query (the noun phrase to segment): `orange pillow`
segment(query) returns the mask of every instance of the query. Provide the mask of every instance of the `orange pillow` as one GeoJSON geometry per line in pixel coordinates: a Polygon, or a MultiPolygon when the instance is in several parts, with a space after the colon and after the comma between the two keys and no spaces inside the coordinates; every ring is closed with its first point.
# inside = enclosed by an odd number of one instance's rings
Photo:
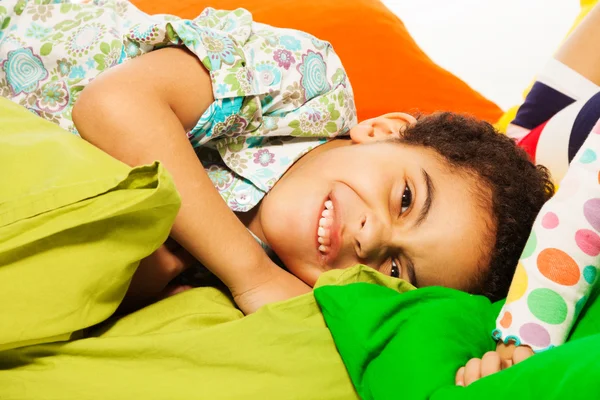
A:
{"type": "Polygon", "coordinates": [[[496,122],[503,113],[499,107],[479,94],[458,78],[434,63],[416,44],[401,21],[378,0],[279,0],[275,1],[257,0],[179,0],[175,1],[153,0],[130,0],[140,9],[150,14],[167,13],[190,19],[195,17],[206,7],[225,9],[245,8],[252,13],[255,21],[275,26],[302,30],[331,43],[343,62],[354,91],[359,121],[394,111],[419,111],[425,113],[442,110],[468,113],[491,122],[496,122]]]}

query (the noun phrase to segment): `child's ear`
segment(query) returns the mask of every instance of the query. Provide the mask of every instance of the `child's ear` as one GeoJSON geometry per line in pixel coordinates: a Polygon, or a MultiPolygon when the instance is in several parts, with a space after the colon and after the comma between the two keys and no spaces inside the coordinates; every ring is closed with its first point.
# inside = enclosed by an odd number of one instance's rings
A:
{"type": "Polygon", "coordinates": [[[401,137],[402,132],[408,127],[416,123],[416,119],[412,116],[408,114],[397,112],[382,115],[378,117],[363,121],[351,129],[349,133],[351,138],[354,143],[366,143],[372,141],[376,141],[389,139],[393,137],[397,138],[401,137]]]}

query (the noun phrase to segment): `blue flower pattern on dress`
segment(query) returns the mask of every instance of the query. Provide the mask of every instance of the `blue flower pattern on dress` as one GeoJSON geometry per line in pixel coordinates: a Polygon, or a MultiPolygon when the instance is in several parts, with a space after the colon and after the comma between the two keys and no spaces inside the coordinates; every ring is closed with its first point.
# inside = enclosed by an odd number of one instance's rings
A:
{"type": "Polygon", "coordinates": [[[48,72],[44,66],[42,61],[39,55],[34,54],[32,47],[28,47],[9,51],[5,60],[0,63],[0,67],[4,72],[9,86],[14,95],[18,95],[22,93],[31,93],[37,89],[39,82],[48,77],[48,72]]]}
{"type": "Polygon", "coordinates": [[[237,97],[233,98],[218,99],[210,105],[208,109],[203,114],[193,130],[187,135],[194,147],[201,146],[210,140],[213,135],[215,126],[216,124],[225,122],[229,116],[238,114],[242,105],[242,98],[237,97]]]}
{"type": "Polygon", "coordinates": [[[27,30],[25,36],[26,38],[41,39],[51,33],[51,29],[46,27],[44,27],[36,23],[32,23],[30,27],[27,30]]]}
{"type": "MultiPolygon", "coordinates": [[[[253,22],[251,14],[245,10],[223,11],[207,8],[196,18],[187,20],[167,15],[149,16],[139,11],[130,2],[119,0],[99,0],[75,3],[69,0],[46,2],[43,18],[37,14],[36,2],[23,2],[19,0],[1,0],[0,21],[10,18],[8,27],[0,32],[0,93],[9,93],[9,99],[77,134],[71,115],[75,93],[105,70],[151,51],[171,45],[186,46],[210,72],[214,101],[205,111],[194,128],[187,135],[214,185],[230,208],[235,211],[246,211],[255,206],[294,162],[307,152],[337,135],[345,134],[357,121],[351,87],[339,59],[329,44],[303,32],[276,28],[253,22]],[[19,15],[12,13],[17,3],[25,8],[19,15]]],[[[190,97],[196,95],[190,87],[190,97]]]]}
{"type": "Polygon", "coordinates": [[[321,54],[310,50],[302,56],[302,62],[298,67],[298,69],[302,75],[301,84],[304,89],[306,99],[309,100],[321,94],[325,93],[331,88],[326,76],[326,65],[321,54]]]}
{"type": "Polygon", "coordinates": [[[256,70],[258,74],[258,78],[261,84],[265,86],[274,86],[278,85],[281,81],[282,74],[280,70],[276,65],[269,62],[270,63],[260,63],[255,66],[255,70],[256,70]]]}
{"type": "Polygon", "coordinates": [[[197,47],[199,40],[198,32],[194,29],[193,23],[192,25],[190,21],[185,21],[178,31],[178,35],[180,40],[188,47],[197,47]]]}
{"type": "Polygon", "coordinates": [[[227,92],[229,89],[227,84],[219,83],[221,84],[218,84],[216,91],[217,94],[222,94],[227,93],[227,92]]]}
{"type": "Polygon", "coordinates": [[[279,40],[280,44],[286,49],[292,51],[297,51],[301,50],[301,43],[299,40],[292,36],[288,35],[284,35],[279,38],[279,40]]]}
{"type": "Polygon", "coordinates": [[[95,68],[95,67],[97,63],[93,58],[89,58],[85,63],[85,64],[88,70],[89,69],[95,68]]]}
{"type": "Polygon", "coordinates": [[[74,79],[81,79],[85,77],[86,75],[86,70],[80,65],[79,65],[72,68],[70,74],[69,73],[69,78],[74,79]]]}
{"type": "Polygon", "coordinates": [[[235,45],[233,41],[224,35],[211,30],[206,29],[202,30],[201,37],[202,42],[205,47],[211,62],[211,69],[217,70],[221,68],[221,62],[231,66],[235,60],[235,45]]]}

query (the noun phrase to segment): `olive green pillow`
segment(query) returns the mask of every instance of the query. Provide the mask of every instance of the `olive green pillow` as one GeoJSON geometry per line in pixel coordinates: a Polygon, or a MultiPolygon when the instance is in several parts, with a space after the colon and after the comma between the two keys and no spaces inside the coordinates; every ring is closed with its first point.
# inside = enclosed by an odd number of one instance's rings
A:
{"type": "Polygon", "coordinates": [[[167,237],[180,203],[178,195],[170,177],[160,164],[132,169],[72,134],[5,99],[0,98],[0,255],[0,350],[36,343],[70,339],[72,333],[102,321],[112,314],[122,299],[140,259],[154,251],[167,237]]]}
{"type": "MultiPolygon", "coordinates": [[[[114,317],[86,331],[86,337],[64,343],[47,343],[0,352],[0,399],[36,400],[129,399],[158,400],[172,399],[247,400],[295,399],[302,400],[359,400],[312,293],[264,306],[254,313],[245,317],[236,307],[227,291],[203,286],[165,299],[121,318],[114,317]]],[[[319,278],[317,284],[340,285],[359,281],[373,282],[400,291],[411,290],[410,284],[359,266],[351,269],[328,271],[319,278]]]]}

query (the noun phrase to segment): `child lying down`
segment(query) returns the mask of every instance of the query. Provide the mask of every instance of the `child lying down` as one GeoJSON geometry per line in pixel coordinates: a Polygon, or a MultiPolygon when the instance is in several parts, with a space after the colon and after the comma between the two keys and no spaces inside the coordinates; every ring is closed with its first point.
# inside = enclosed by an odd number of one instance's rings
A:
{"type": "MultiPolygon", "coordinates": [[[[399,111],[357,123],[352,90],[341,63],[330,44],[305,33],[256,23],[246,10],[222,11],[207,9],[195,20],[146,15],[125,1],[97,1],[82,5],[63,1],[50,4],[5,0],[0,8],[0,17],[7,21],[0,44],[0,93],[48,120],[53,121],[132,167],[160,160],[171,173],[183,201],[171,233],[172,238],[227,285],[240,308],[249,314],[263,305],[310,291],[321,272],[360,263],[418,286],[442,285],[499,299],[506,295],[509,283],[537,212],[554,191],[546,169],[532,165],[524,151],[486,122],[446,112],[417,118],[399,111]],[[283,270],[268,255],[269,251],[282,262],[283,270]]],[[[130,299],[150,300],[161,294],[186,265],[186,257],[163,246],[141,262],[128,294],[130,299]]]]}

